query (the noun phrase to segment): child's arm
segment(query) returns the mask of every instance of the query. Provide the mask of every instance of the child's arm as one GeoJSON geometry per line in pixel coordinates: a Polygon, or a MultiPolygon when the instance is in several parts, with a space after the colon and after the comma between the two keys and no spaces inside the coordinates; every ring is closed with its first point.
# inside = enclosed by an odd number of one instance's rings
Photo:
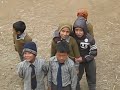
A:
{"type": "Polygon", "coordinates": [[[95,43],[95,40],[93,39],[90,44],[90,50],[89,54],[84,57],[87,63],[88,62],[92,60],[94,60],[94,57],[97,56],[97,47],[95,43]]]}
{"type": "Polygon", "coordinates": [[[24,78],[23,67],[23,63],[21,61],[17,66],[17,74],[18,74],[20,78],[24,78]]]}
{"type": "Polygon", "coordinates": [[[87,22],[87,27],[90,34],[91,35],[94,37],[93,26],[91,23],[87,22]]]}
{"type": "Polygon", "coordinates": [[[15,44],[15,34],[13,32],[13,42],[15,51],[17,51],[15,44]]]}
{"type": "Polygon", "coordinates": [[[49,64],[47,60],[46,62],[45,59],[42,67],[42,69],[44,72],[46,76],[48,74],[48,70],[49,66],[48,68],[49,64]]]}
{"type": "Polygon", "coordinates": [[[55,44],[54,40],[52,40],[51,47],[51,57],[54,56],[55,56],[56,52],[56,42],[55,44]]]}
{"type": "Polygon", "coordinates": [[[77,80],[77,75],[76,70],[74,66],[75,65],[71,66],[70,75],[71,73],[71,88],[72,90],[76,90],[77,80]]]}
{"type": "Polygon", "coordinates": [[[80,52],[78,46],[78,45],[75,39],[73,39],[72,46],[73,51],[74,55],[75,58],[79,58],[80,56],[80,52]]]}
{"type": "Polygon", "coordinates": [[[48,75],[48,79],[47,77],[48,81],[48,90],[51,90],[52,78],[52,73],[51,64],[49,60],[49,66],[48,75]]]}
{"type": "Polygon", "coordinates": [[[80,53],[77,42],[74,40],[73,41],[73,45],[72,46],[74,54],[74,59],[72,59],[76,61],[74,62],[83,62],[82,57],[81,58],[80,53]]]}
{"type": "Polygon", "coordinates": [[[52,90],[51,87],[48,87],[48,90],[52,90]]]}
{"type": "Polygon", "coordinates": [[[15,44],[14,43],[14,48],[16,52],[17,50],[15,44]]]}

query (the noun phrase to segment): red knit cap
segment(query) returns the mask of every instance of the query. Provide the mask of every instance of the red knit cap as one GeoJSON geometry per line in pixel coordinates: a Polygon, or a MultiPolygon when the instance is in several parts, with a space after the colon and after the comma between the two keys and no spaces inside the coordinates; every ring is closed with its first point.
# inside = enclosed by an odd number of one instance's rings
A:
{"type": "Polygon", "coordinates": [[[80,16],[84,17],[86,20],[88,16],[88,13],[86,9],[79,9],[77,12],[77,16],[79,17],[80,16]]]}

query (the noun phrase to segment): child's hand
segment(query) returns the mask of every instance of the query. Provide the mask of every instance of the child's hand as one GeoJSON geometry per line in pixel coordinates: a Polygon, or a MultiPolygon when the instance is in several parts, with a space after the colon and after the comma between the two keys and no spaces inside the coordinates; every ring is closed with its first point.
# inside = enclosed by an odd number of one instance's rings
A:
{"type": "Polygon", "coordinates": [[[79,63],[83,62],[82,57],[78,57],[80,58],[75,58],[75,62],[79,62],[79,63]]]}
{"type": "Polygon", "coordinates": [[[51,90],[51,87],[48,87],[48,90],[51,90]]]}

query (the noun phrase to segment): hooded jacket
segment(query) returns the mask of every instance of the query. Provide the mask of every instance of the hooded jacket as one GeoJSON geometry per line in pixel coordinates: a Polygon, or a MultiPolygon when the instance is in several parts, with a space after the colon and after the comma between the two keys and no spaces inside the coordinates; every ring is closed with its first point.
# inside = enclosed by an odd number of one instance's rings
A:
{"type": "MultiPolygon", "coordinates": [[[[72,29],[72,25],[65,23],[67,24],[63,23],[65,24],[60,24],[58,28],[59,29],[55,31],[54,34],[54,35],[51,46],[51,58],[53,55],[54,57],[57,51],[56,48],[56,44],[63,40],[60,36],[59,32],[63,29],[61,28],[68,27],[71,33],[72,29]]],[[[77,43],[75,39],[72,37],[70,36],[64,40],[67,42],[68,42],[69,46],[69,51],[70,49],[69,56],[71,59],[72,59],[80,57],[80,55],[77,43]]]]}
{"type": "Polygon", "coordinates": [[[84,17],[81,16],[80,18],[80,16],[75,20],[74,25],[76,23],[77,25],[78,21],[80,24],[81,21],[85,21],[87,26],[86,29],[87,33],[88,33],[94,37],[93,30],[93,25],[87,21],[84,17]]]}
{"type": "Polygon", "coordinates": [[[73,31],[76,27],[83,28],[86,34],[87,33],[89,32],[87,26],[86,21],[84,17],[78,17],[75,21],[73,25],[73,31]]]}
{"type": "Polygon", "coordinates": [[[77,42],[79,48],[80,54],[85,62],[90,62],[88,61],[94,60],[94,58],[97,54],[97,49],[94,38],[87,32],[87,28],[86,21],[83,19],[80,19],[76,20],[76,21],[73,26],[73,30],[72,35],[75,39],[77,42]],[[81,27],[84,33],[84,35],[80,38],[76,36],[75,32],[75,28],[78,28],[79,27],[80,29],[81,27]]]}

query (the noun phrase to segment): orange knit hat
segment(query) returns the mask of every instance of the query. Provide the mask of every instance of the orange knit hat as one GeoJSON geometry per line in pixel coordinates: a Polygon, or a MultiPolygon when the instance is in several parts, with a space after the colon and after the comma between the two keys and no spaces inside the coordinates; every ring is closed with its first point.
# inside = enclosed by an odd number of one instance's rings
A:
{"type": "Polygon", "coordinates": [[[80,16],[84,17],[86,20],[88,16],[88,13],[86,9],[79,9],[77,12],[77,16],[79,17],[80,16]]]}

